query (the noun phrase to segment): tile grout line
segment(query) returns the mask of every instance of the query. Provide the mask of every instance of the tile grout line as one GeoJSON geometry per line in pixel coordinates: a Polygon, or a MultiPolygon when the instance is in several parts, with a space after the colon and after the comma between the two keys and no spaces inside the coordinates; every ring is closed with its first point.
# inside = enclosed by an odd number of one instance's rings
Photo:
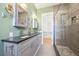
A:
{"type": "Polygon", "coordinates": [[[42,44],[40,44],[35,53],[34,55],[35,57],[42,44]]]}

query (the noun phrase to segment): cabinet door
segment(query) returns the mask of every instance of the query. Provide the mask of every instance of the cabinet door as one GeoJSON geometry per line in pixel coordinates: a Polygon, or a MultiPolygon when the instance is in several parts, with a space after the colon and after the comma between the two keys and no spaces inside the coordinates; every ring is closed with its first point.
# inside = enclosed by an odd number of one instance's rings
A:
{"type": "Polygon", "coordinates": [[[33,53],[31,46],[31,44],[25,47],[21,50],[19,55],[22,56],[32,56],[32,51],[33,53]]]}
{"type": "Polygon", "coordinates": [[[4,55],[7,56],[16,56],[17,54],[17,48],[15,44],[4,42],[4,55]]]}
{"type": "Polygon", "coordinates": [[[31,38],[22,42],[18,45],[18,55],[23,56],[32,56],[32,51],[33,53],[32,48],[33,47],[31,47],[33,39],[31,38]]]}

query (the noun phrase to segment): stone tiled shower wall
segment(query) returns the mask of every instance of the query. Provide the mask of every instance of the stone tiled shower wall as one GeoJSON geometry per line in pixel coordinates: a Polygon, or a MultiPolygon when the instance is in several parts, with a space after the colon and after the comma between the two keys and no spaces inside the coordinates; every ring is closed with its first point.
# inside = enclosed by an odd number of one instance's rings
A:
{"type": "MultiPolygon", "coordinates": [[[[72,4],[63,4],[63,6],[61,4],[60,8],[55,16],[55,25],[56,27],[55,27],[55,43],[56,45],[66,46],[69,47],[76,55],[79,55],[79,23],[76,24],[73,24],[73,25],[71,24],[71,17],[79,14],[79,4],[76,3],[72,3],[72,4]],[[69,12],[67,14],[69,18],[68,19],[67,22],[64,23],[67,23],[67,26],[64,27],[64,39],[62,38],[62,31],[61,30],[62,28],[61,26],[62,24],[61,24],[61,14],[63,14],[63,12],[69,12]],[[64,6],[64,7],[63,6],[64,6]],[[60,25],[60,26],[59,25],[60,25]],[[59,30],[60,30],[60,31],[59,30]]],[[[55,9],[57,9],[59,6],[54,7],[54,11],[56,12],[56,10],[55,9]],[[56,7],[58,7],[56,8],[56,7]]],[[[63,51],[64,52],[64,51],[63,51]]]]}

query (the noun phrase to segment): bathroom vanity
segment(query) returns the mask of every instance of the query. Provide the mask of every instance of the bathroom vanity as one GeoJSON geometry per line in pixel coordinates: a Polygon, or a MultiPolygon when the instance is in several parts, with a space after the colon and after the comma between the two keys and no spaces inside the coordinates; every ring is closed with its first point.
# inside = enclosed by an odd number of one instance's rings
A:
{"type": "Polygon", "coordinates": [[[41,34],[39,33],[35,34],[32,34],[28,36],[28,35],[20,37],[16,37],[12,38],[4,39],[2,41],[4,45],[4,56],[31,56],[35,55],[37,51],[41,44],[41,34]]]}

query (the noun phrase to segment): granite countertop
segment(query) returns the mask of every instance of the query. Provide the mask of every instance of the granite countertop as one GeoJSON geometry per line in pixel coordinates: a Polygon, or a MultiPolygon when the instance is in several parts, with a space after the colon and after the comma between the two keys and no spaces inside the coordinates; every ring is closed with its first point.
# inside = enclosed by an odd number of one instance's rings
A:
{"type": "Polygon", "coordinates": [[[10,38],[4,39],[2,39],[2,42],[8,42],[17,44],[24,41],[29,39],[40,34],[41,33],[36,33],[29,35],[30,36],[26,35],[20,36],[10,38]],[[24,36],[28,36],[29,37],[24,38],[20,38],[24,36]]]}

